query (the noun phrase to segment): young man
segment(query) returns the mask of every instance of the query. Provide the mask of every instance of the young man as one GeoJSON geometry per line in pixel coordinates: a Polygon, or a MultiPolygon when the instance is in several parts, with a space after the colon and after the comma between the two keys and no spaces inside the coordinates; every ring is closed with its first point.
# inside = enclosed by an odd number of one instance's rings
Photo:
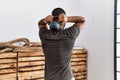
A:
{"type": "Polygon", "coordinates": [[[41,41],[43,50],[45,57],[45,80],[75,80],[73,74],[72,69],[71,71],[71,66],[70,62],[72,54],[73,47],[76,39],[79,34],[81,28],[85,21],[83,17],[79,16],[66,16],[66,15],[65,11],[61,8],[56,8],[52,11],[52,15],[48,15],[46,18],[40,20],[38,24],[39,26],[39,34],[41,41]],[[68,22],[74,23],[73,25],[68,28],[65,28],[64,30],[65,24],[68,22]]]}

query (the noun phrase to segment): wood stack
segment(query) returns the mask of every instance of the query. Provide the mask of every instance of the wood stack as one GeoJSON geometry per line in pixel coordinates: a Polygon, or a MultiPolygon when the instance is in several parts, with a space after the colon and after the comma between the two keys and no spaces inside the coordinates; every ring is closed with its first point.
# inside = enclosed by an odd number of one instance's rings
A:
{"type": "Polygon", "coordinates": [[[18,80],[44,80],[44,68],[45,62],[44,64],[45,60],[44,55],[41,47],[25,47],[23,48],[24,47],[18,48],[17,48],[13,51],[18,53],[18,72],[17,77],[18,75],[18,80]]]}
{"type": "MultiPolygon", "coordinates": [[[[44,80],[44,68],[45,62],[44,64],[45,60],[44,55],[41,47],[26,47],[22,46],[24,47],[19,47],[15,48],[12,52],[0,52],[0,80],[44,80]]],[[[82,50],[78,49],[74,49],[73,52],[73,54],[71,60],[72,69],[75,77],[75,80],[87,80],[87,50],[81,49],[82,50]]]]}
{"type": "Polygon", "coordinates": [[[16,80],[17,64],[17,53],[9,52],[3,52],[5,53],[0,53],[0,80],[16,80]]]}
{"type": "Polygon", "coordinates": [[[82,50],[78,49],[74,49],[73,52],[72,59],[71,57],[71,62],[73,73],[75,77],[75,80],[87,80],[87,50],[82,49],[84,50],[80,49],[82,50]]]}

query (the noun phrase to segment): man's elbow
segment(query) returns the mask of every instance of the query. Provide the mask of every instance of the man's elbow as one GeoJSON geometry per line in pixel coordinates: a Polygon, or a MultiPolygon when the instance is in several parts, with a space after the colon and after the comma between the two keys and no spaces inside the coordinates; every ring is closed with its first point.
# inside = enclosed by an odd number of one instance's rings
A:
{"type": "Polygon", "coordinates": [[[41,25],[42,19],[38,22],[38,25],[41,25]]]}
{"type": "Polygon", "coordinates": [[[85,18],[80,16],[79,17],[79,22],[84,23],[85,22],[85,18]]]}

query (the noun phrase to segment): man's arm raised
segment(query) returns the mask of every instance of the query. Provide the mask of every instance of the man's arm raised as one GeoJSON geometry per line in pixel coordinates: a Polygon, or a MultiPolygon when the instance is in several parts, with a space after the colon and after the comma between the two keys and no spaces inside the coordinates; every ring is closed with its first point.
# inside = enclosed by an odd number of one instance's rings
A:
{"type": "Polygon", "coordinates": [[[76,25],[81,28],[82,28],[85,21],[85,18],[81,16],[66,16],[63,14],[62,13],[59,17],[59,21],[62,22],[69,22],[76,23],[73,25],[76,25]]]}
{"type": "Polygon", "coordinates": [[[46,18],[42,19],[38,22],[39,30],[40,28],[44,28],[48,29],[48,25],[47,24],[51,22],[52,22],[53,18],[53,16],[52,15],[48,15],[46,18]]]}

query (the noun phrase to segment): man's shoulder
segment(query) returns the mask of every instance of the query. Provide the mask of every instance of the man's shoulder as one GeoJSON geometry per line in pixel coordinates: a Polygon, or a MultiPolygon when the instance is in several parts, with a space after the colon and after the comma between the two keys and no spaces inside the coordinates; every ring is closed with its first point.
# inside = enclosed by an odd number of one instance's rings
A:
{"type": "Polygon", "coordinates": [[[75,25],[74,25],[72,26],[71,26],[67,28],[64,29],[66,30],[79,30],[80,29],[79,26],[75,25]]]}

